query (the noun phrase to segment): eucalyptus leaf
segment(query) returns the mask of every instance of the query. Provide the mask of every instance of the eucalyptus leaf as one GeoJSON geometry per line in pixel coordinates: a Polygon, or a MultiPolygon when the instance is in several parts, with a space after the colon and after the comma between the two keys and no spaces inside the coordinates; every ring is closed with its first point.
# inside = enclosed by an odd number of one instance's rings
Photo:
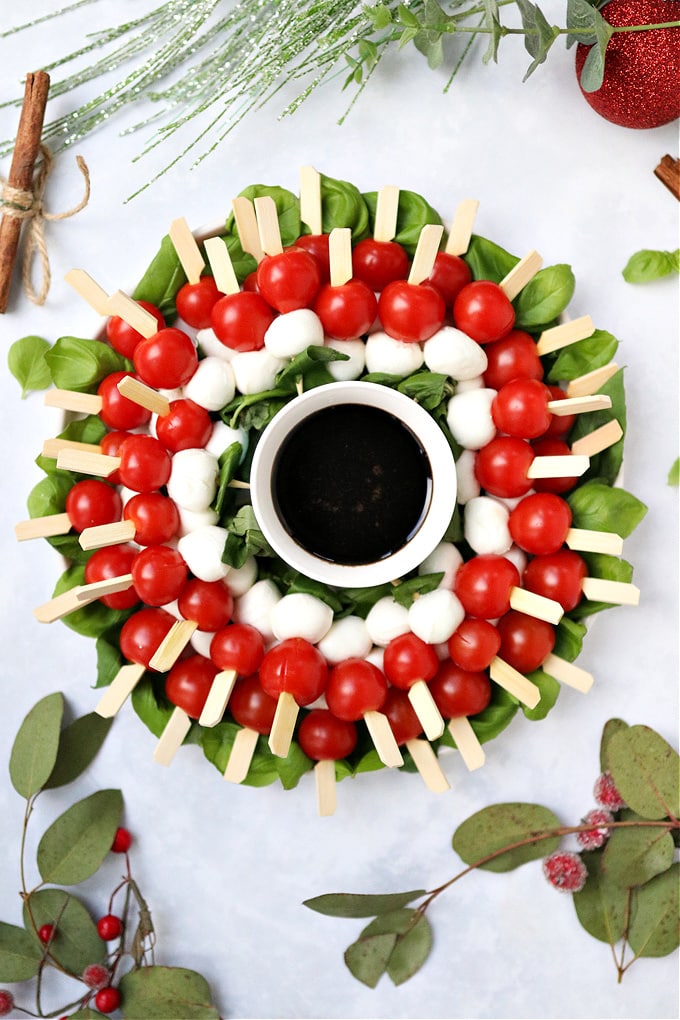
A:
{"type": "Polygon", "coordinates": [[[575,287],[575,278],[570,266],[563,264],[558,264],[540,270],[526,285],[520,292],[515,301],[516,315],[516,327],[521,329],[536,330],[554,321],[562,313],[569,303],[573,295],[575,287]]]}
{"type": "Polygon", "coordinates": [[[101,748],[114,720],[103,718],[94,711],[76,719],[62,730],[55,765],[43,787],[51,789],[59,787],[74,781],[88,768],[101,748]]]}
{"type": "Polygon", "coordinates": [[[675,863],[668,870],[652,879],[635,892],[635,908],[628,931],[628,941],[635,954],[642,957],[659,957],[667,955],[675,951],[680,943],[679,914],[680,864],[675,863]]]}
{"type": "Polygon", "coordinates": [[[589,934],[600,941],[615,945],[625,934],[628,911],[628,889],[610,879],[602,866],[603,857],[601,852],[583,852],[582,858],[588,872],[585,886],[573,895],[574,906],[580,923],[589,934]]]}
{"type": "Polygon", "coordinates": [[[22,389],[22,399],[31,391],[47,389],[51,383],[51,375],[49,367],[45,360],[45,354],[50,348],[48,341],[38,336],[26,336],[14,342],[10,347],[8,353],[8,366],[11,373],[18,381],[22,389]]]}
{"type": "Polygon", "coordinates": [[[568,46],[578,42],[587,45],[593,45],[597,40],[597,35],[595,30],[596,18],[596,11],[594,5],[587,0],[567,0],[566,25],[570,32],[568,36],[568,46]]]}
{"type": "Polygon", "coordinates": [[[600,768],[603,773],[608,769],[607,755],[609,743],[615,734],[628,728],[628,724],[623,720],[616,718],[612,718],[605,723],[602,734],[600,744],[600,768]]]}
{"type": "Polygon", "coordinates": [[[609,741],[606,755],[607,765],[616,786],[622,798],[631,809],[644,818],[659,819],[669,816],[677,817],[680,813],[680,757],[667,741],[652,729],[643,725],[633,725],[614,734],[609,741]]]}
{"type": "Polygon", "coordinates": [[[505,872],[531,861],[543,858],[556,850],[562,837],[553,834],[560,826],[559,820],[549,809],[537,804],[516,802],[491,805],[470,816],[455,831],[452,842],[454,849],[466,864],[497,872],[505,872]]]}
{"type": "Polygon", "coordinates": [[[9,770],[12,783],[16,791],[27,800],[44,787],[55,765],[60,739],[60,731],[64,708],[64,699],[60,693],[53,693],[41,699],[28,713],[22,723],[13,744],[10,757],[9,770]]]}
{"type": "Polygon", "coordinates": [[[106,1015],[99,1012],[89,1007],[77,1010],[76,1012],[69,1014],[69,1020],[106,1020],[106,1015]]]}
{"type": "Polygon", "coordinates": [[[197,972],[184,968],[153,965],[127,972],[121,979],[119,985],[124,1004],[125,1017],[129,1020],[219,1020],[220,1014],[213,1004],[211,990],[206,980],[197,972]]]}
{"type": "Polygon", "coordinates": [[[354,977],[369,987],[375,988],[380,978],[385,973],[391,955],[397,940],[397,936],[394,932],[369,936],[362,936],[348,947],[344,955],[346,965],[354,977]]]}
{"type": "Polygon", "coordinates": [[[590,48],[582,68],[580,78],[580,84],[583,91],[588,93],[598,91],[602,85],[604,77],[605,61],[604,52],[596,41],[590,48]]]}
{"type": "Polygon", "coordinates": [[[613,830],[603,851],[602,867],[607,876],[608,880],[624,888],[641,885],[670,867],[673,861],[674,845],[671,835],[662,829],[642,826],[638,828],[621,828],[613,830]]]}
{"type": "Polygon", "coordinates": [[[353,894],[341,893],[325,894],[303,901],[303,905],[319,913],[329,916],[349,918],[365,918],[390,913],[426,895],[426,890],[412,890],[404,893],[384,894],[353,894]]]}
{"type": "Polygon", "coordinates": [[[37,856],[38,869],[44,882],[67,885],[80,883],[95,873],[110,850],[121,816],[123,803],[120,790],[109,789],[96,792],[74,804],[55,820],[43,835],[38,845],[37,856]]]}
{"type": "MultiPolygon", "coordinates": [[[[78,977],[89,964],[104,962],[107,954],[106,945],[99,936],[96,925],[84,904],[71,894],[61,889],[51,888],[34,891],[23,905],[24,922],[27,930],[38,929],[45,924],[55,925],[55,935],[50,945],[50,953],[59,964],[78,977]]],[[[42,944],[36,934],[35,939],[36,949],[41,952],[42,944]]]]}
{"type": "Polygon", "coordinates": [[[105,377],[114,372],[127,369],[127,361],[106,343],[100,340],[66,336],[58,339],[53,346],[45,355],[45,360],[50,370],[53,383],[56,387],[76,391],[92,391],[105,377]]]}
{"type": "Polygon", "coordinates": [[[525,47],[530,55],[534,58],[524,77],[524,82],[538,66],[544,62],[551,47],[557,37],[558,31],[549,24],[540,8],[529,0],[517,0],[517,5],[519,9],[525,34],[524,39],[525,47]]]}
{"type": "Polygon", "coordinates": [[[32,979],[37,975],[43,954],[42,948],[38,948],[34,940],[29,933],[22,928],[0,921],[0,981],[7,982],[19,982],[32,979]]]}

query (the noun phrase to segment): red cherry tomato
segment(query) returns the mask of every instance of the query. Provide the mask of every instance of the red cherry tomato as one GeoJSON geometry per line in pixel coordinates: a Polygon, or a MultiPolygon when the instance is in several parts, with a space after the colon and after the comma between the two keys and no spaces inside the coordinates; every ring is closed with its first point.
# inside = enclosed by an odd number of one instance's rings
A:
{"type": "Polygon", "coordinates": [[[242,286],[242,291],[250,293],[259,293],[257,285],[257,271],[253,271],[245,277],[242,286]]]}
{"type": "Polygon", "coordinates": [[[197,578],[191,578],[184,586],[178,598],[178,607],[181,614],[184,618],[196,622],[198,630],[213,633],[228,625],[233,611],[233,598],[227,585],[221,580],[210,582],[204,581],[197,578]]]}
{"type": "Polygon", "coordinates": [[[311,307],[321,284],[321,274],[315,258],[302,248],[291,247],[278,254],[265,256],[259,264],[257,270],[257,283],[260,293],[267,303],[283,314],[300,308],[311,307]]]}
{"type": "Polygon", "coordinates": [[[409,260],[407,252],[401,245],[393,241],[377,241],[372,238],[365,238],[357,243],[352,252],[352,266],[353,276],[362,281],[374,292],[381,292],[390,283],[396,280],[405,280],[409,272],[409,260]]]}
{"type": "Polygon", "coordinates": [[[517,568],[510,560],[496,554],[478,555],[461,565],[454,578],[454,591],[469,616],[488,620],[500,617],[509,611],[511,589],[519,585],[520,577],[517,568]]]}
{"type": "Polygon", "coordinates": [[[501,638],[500,657],[510,665],[522,673],[528,673],[538,668],[552,651],[555,643],[555,635],[553,626],[549,622],[512,610],[498,622],[498,628],[501,638]]]}
{"type": "Polygon", "coordinates": [[[352,279],[340,286],[322,285],[314,304],[314,310],[320,319],[327,335],[335,339],[345,340],[354,339],[368,332],[377,315],[377,302],[373,292],[362,280],[352,279]]]}
{"type": "Polygon", "coordinates": [[[265,333],[275,317],[274,311],[260,294],[244,290],[234,294],[229,294],[220,298],[213,308],[211,315],[211,326],[219,340],[227,347],[242,352],[257,350],[263,348],[265,333]]]}
{"type": "Polygon", "coordinates": [[[121,445],[119,453],[120,460],[119,473],[122,484],[136,492],[150,492],[161,488],[166,484],[170,476],[172,463],[170,455],[161,443],[151,436],[134,434],[128,437],[121,445]]]}
{"type": "Polygon", "coordinates": [[[499,285],[487,280],[478,280],[468,284],[458,293],[453,306],[453,317],[455,325],[478,343],[483,344],[499,340],[512,330],[515,320],[515,314],[513,306],[499,285]]]}
{"type": "Polygon", "coordinates": [[[193,341],[185,332],[176,328],[170,327],[161,330],[149,338],[142,341],[135,349],[133,359],[135,369],[143,381],[150,386],[160,389],[173,389],[185,385],[195,373],[198,363],[197,353],[193,341]]]}
{"type": "Polygon", "coordinates": [[[151,606],[161,606],[169,603],[178,598],[187,580],[188,569],[180,553],[164,545],[146,547],[136,554],[131,567],[135,588],[142,601],[151,606]]]}
{"type": "MultiPolygon", "coordinates": [[[[125,357],[132,359],[136,347],[144,338],[142,334],[137,331],[124,320],[118,316],[113,316],[107,321],[106,328],[107,339],[112,347],[125,357]]],[[[139,305],[154,316],[158,324],[158,329],[163,329],[165,325],[165,320],[157,307],[146,301],[137,301],[139,305]]]]}
{"type": "Polygon", "coordinates": [[[448,649],[451,660],[462,669],[473,672],[478,672],[487,669],[491,662],[497,654],[500,647],[500,637],[496,627],[486,620],[480,619],[466,618],[448,640],[448,649]]]}
{"type": "Polygon", "coordinates": [[[221,295],[212,276],[204,276],[194,283],[185,283],[178,292],[175,299],[177,311],[182,320],[195,329],[205,329],[211,326],[211,310],[221,295]]]}
{"type": "Polygon", "coordinates": [[[213,429],[213,422],[207,410],[188,398],[181,398],[170,402],[170,408],[168,413],[158,418],[156,424],[156,435],[158,439],[166,449],[173,453],[190,448],[203,448],[210,439],[213,429]]]}
{"type": "MultiPolygon", "coordinates": [[[[538,492],[550,492],[560,494],[570,491],[580,481],[577,476],[533,479],[533,488],[538,492]]],[[[536,456],[567,456],[571,454],[571,449],[564,440],[547,437],[543,437],[531,443],[536,456]]]]}
{"type": "Polygon", "coordinates": [[[524,571],[522,583],[527,590],[559,602],[567,613],[576,607],[582,598],[582,583],[587,574],[586,562],[574,550],[562,549],[552,554],[537,556],[530,560],[524,571]]]}
{"type": "MultiPolygon", "coordinates": [[[[136,556],[136,549],[128,544],[120,544],[95,550],[86,563],[84,577],[87,584],[120,577],[132,572],[132,566],[136,556]]],[[[100,601],[109,608],[116,610],[123,610],[131,608],[139,602],[140,596],[133,585],[126,590],[101,597],[100,601]]]]}
{"type": "Polygon", "coordinates": [[[488,675],[481,671],[469,671],[462,669],[453,662],[449,660],[442,663],[437,674],[431,683],[430,689],[439,711],[447,718],[457,718],[463,716],[473,716],[486,709],[491,697],[491,685],[488,675]]]}
{"type": "Polygon", "coordinates": [[[406,633],[393,638],[384,650],[383,671],[392,684],[402,689],[408,689],[416,682],[430,680],[435,674],[439,665],[439,660],[434,647],[412,633],[406,633]]]}
{"type": "Polygon", "coordinates": [[[526,551],[534,555],[540,555],[556,552],[564,544],[572,519],[571,509],[566,501],[552,493],[535,493],[524,497],[511,512],[508,523],[511,536],[516,544],[526,551]]]}
{"type": "Polygon", "coordinates": [[[161,545],[167,542],[177,534],[180,524],[179,512],[174,501],[158,492],[144,492],[133,496],[125,505],[123,513],[124,519],[132,521],[135,527],[134,541],[143,546],[161,545]]]}
{"type": "Polygon", "coordinates": [[[149,662],[175,622],[174,618],[168,613],[162,609],[145,607],[128,618],[121,629],[119,643],[123,656],[130,661],[149,667],[149,662]]]}
{"type": "Polygon", "coordinates": [[[277,701],[264,691],[256,674],[239,679],[232,692],[229,702],[229,709],[235,721],[244,727],[254,730],[263,735],[270,733],[275,714],[277,701]]]}
{"type": "Polygon", "coordinates": [[[532,487],[533,481],[527,477],[527,472],[534,458],[534,449],[524,440],[513,437],[498,436],[478,451],[474,467],[475,475],[480,485],[487,493],[504,498],[514,498],[525,495],[532,487]]]}
{"type": "Polygon", "coordinates": [[[326,691],[326,701],[331,712],[339,718],[352,721],[362,718],[365,713],[372,710],[379,710],[384,703],[388,688],[387,680],[382,672],[373,664],[359,658],[349,658],[338,663],[330,670],[326,691]]]}
{"type": "Polygon", "coordinates": [[[452,306],[458,294],[472,279],[471,272],[466,262],[458,256],[440,250],[436,255],[433,267],[428,280],[441,294],[447,307],[452,306]]]}
{"type": "Polygon", "coordinates": [[[233,623],[216,632],[210,646],[210,657],[221,670],[232,670],[242,676],[248,676],[256,672],[260,667],[265,651],[264,640],[261,633],[254,627],[247,624],[233,623]]]}
{"type": "Polygon", "coordinates": [[[86,528],[115,522],[120,520],[122,509],[122,501],[117,491],[105,482],[94,479],[84,479],[73,485],[66,498],[65,509],[74,530],[80,533],[86,528]]]}
{"type": "Polygon", "coordinates": [[[133,373],[122,371],[109,374],[100,384],[97,391],[102,400],[102,408],[99,413],[101,418],[110,429],[117,430],[124,430],[133,429],[148,423],[151,417],[151,412],[120,394],[117,388],[118,382],[128,375],[137,378],[133,373]]]}
{"type": "Polygon", "coordinates": [[[386,697],[381,710],[388,720],[396,741],[400,745],[418,737],[422,732],[422,727],[406,691],[402,690],[397,687],[389,687],[386,697]]]}
{"type": "Polygon", "coordinates": [[[504,384],[493,399],[491,409],[493,421],[499,431],[508,435],[528,439],[533,439],[545,434],[550,425],[552,417],[547,405],[550,399],[550,392],[547,386],[535,379],[517,378],[504,384]]]}
{"type": "Polygon", "coordinates": [[[298,742],[306,755],[315,760],[337,760],[345,758],[354,750],[357,742],[357,731],[353,722],[337,718],[328,709],[312,709],[301,722],[298,732],[298,742]]]}
{"type": "Polygon", "coordinates": [[[415,285],[403,280],[396,280],[389,284],[381,293],[378,304],[378,313],[385,332],[393,338],[406,342],[424,342],[441,328],[445,315],[445,303],[438,290],[427,282],[415,285]]]}
{"type": "Polygon", "coordinates": [[[271,648],[265,655],[261,663],[259,672],[261,684],[266,692],[276,699],[283,692],[291,693],[298,705],[306,705],[316,700],[324,691],[328,674],[328,669],[325,659],[314,645],[302,638],[288,638],[271,648]]]}
{"type": "MultiPolygon", "coordinates": [[[[563,438],[568,435],[576,419],[576,415],[572,414],[564,415],[558,415],[552,412],[550,424],[544,436],[550,438],[563,438]]],[[[550,400],[557,400],[566,399],[567,395],[559,386],[549,384],[550,400]]]]}
{"type": "MultiPolygon", "coordinates": [[[[119,430],[106,433],[100,441],[101,451],[103,455],[114,457],[118,457],[121,445],[128,438],[131,433],[119,430]]],[[[120,485],[120,477],[118,468],[106,476],[106,481],[113,485],[120,485]]]]}
{"type": "Polygon", "coordinates": [[[294,247],[301,248],[305,250],[314,257],[318,265],[322,284],[329,282],[330,276],[329,234],[306,234],[299,237],[296,241],[294,247]]]}
{"type": "Polygon", "coordinates": [[[171,703],[180,708],[189,716],[194,719],[199,719],[211,688],[217,669],[211,660],[199,655],[192,655],[177,662],[170,671],[167,677],[165,685],[165,695],[171,703]]]}
{"type": "Polygon", "coordinates": [[[542,380],[544,372],[542,363],[536,349],[536,343],[529,333],[517,330],[513,330],[502,339],[489,343],[485,347],[488,363],[483,376],[486,386],[498,390],[506,383],[516,378],[528,378],[542,380]]]}

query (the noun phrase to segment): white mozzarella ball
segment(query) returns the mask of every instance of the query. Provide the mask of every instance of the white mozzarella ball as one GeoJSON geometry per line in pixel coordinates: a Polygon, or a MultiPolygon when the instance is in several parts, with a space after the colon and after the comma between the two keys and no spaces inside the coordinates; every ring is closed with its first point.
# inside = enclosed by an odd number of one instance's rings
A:
{"type": "Polygon", "coordinates": [[[469,500],[466,506],[464,524],[464,537],[473,550],[480,555],[489,554],[501,555],[508,551],[513,541],[508,527],[509,511],[501,503],[487,496],[479,496],[469,500]]]}
{"type": "Polygon", "coordinates": [[[281,641],[291,637],[303,638],[313,644],[321,640],[328,631],[333,621],[333,612],[329,605],[313,595],[299,592],[287,594],[278,601],[271,611],[270,624],[274,636],[281,641]]]}
{"type": "Polygon", "coordinates": [[[447,407],[447,423],[455,440],[466,449],[477,450],[489,443],[496,435],[496,427],[491,416],[491,405],[497,392],[489,387],[456,394],[449,401],[447,407]]]}
{"type": "Polygon", "coordinates": [[[184,388],[183,396],[209,411],[218,411],[232,400],[235,392],[235,386],[234,373],[230,362],[214,356],[209,356],[200,361],[194,374],[184,388]]]}
{"type": "Polygon", "coordinates": [[[423,343],[424,362],[431,371],[445,374],[455,380],[467,380],[480,376],[487,368],[488,360],[482,346],[460,330],[451,326],[445,326],[423,343]]]}
{"type": "Polygon", "coordinates": [[[345,381],[358,379],[365,367],[365,343],[362,339],[348,340],[340,340],[328,339],[325,345],[347,356],[349,360],[340,360],[328,362],[326,367],[336,381],[345,381]]]}
{"type": "Polygon", "coordinates": [[[452,589],[454,579],[458,569],[463,561],[463,557],[455,545],[450,542],[442,542],[422,561],[418,569],[420,575],[443,572],[443,577],[437,588],[452,589]]]}
{"type": "Polygon", "coordinates": [[[257,578],[257,563],[254,556],[249,556],[245,561],[241,567],[231,567],[229,570],[229,578],[228,583],[231,592],[235,599],[245,594],[253,585],[257,578]]]}
{"type": "Polygon", "coordinates": [[[217,458],[231,446],[235,443],[240,443],[242,450],[241,461],[244,459],[248,445],[248,434],[243,428],[233,428],[222,421],[216,421],[213,426],[213,430],[210,438],[205,447],[207,451],[217,458]]]}
{"type": "Polygon", "coordinates": [[[272,355],[265,347],[259,350],[237,353],[231,361],[236,387],[240,393],[248,395],[257,393],[273,388],[277,373],[285,366],[285,361],[272,355]]]}
{"type": "Polygon", "coordinates": [[[456,498],[459,505],[465,505],[472,499],[480,495],[481,487],[476,477],[474,469],[476,458],[476,451],[464,449],[456,462],[457,491],[456,498]]]}
{"type": "Polygon", "coordinates": [[[215,497],[219,470],[217,458],[203,449],[192,448],[176,452],[172,459],[171,473],[167,485],[168,495],[181,507],[194,511],[203,511],[209,508],[215,497]]]}
{"type": "Polygon", "coordinates": [[[221,561],[228,533],[225,529],[215,525],[208,525],[193,531],[180,538],[178,544],[178,550],[192,573],[201,580],[210,582],[220,580],[226,577],[230,570],[229,565],[221,561]]]}
{"type": "Polygon", "coordinates": [[[190,643],[195,651],[206,658],[210,658],[210,647],[215,634],[214,632],[210,632],[195,630],[190,639],[190,643]]]}
{"type": "Polygon", "coordinates": [[[366,624],[370,637],[374,644],[385,647],[394,638],[409,631],[408,608],[399,604],[389,595],[380,599],[373,605],[366,618],[366,624]]]}
{"type": "Polygon", "coordinates": [[[170,615],[174,617],[176,620],[180,621],[184,619],[179,609],[178,600],[174,600],[171,602],[163,605],[161,608],[170,615]]]}
{"type": "Polygon", "coordinates": [[[528,560],[527,554],[519,547],[513,544],[510,549],[504,553],[504,557],[514,564],[517,568],[521,577],[526,567],[528,560]]]}
{"type": "Polygon", "coordinates": [[[370,651],[364,658],[373,665],[377,667],[382,672],[384,672],[384,648],[376,645],[370,651]]]}
{"type": "Polygon", "coordinates": [[[421,595],[414,600],[408,612],[409,627],[416,635],[429,644],[438,644],[447,640],[453,634],[465,617],[465,609],[452,591],[441,588],[421,595]]]}
{"type": "Polygon", "coordinates": [[[179,535],[182,536],[203,527],[211,525],[217,524],[219,518],[217,513],[214,509],[210,508],[200,511],[194,511],[178,506],[180,521],[179,535]]]}
{"type": "Polygon", "coordinates": [[[529,495],[534,493],[533,489],[517,497],[502,497],[494,495],[489,497],[498,502],[505,507],[510,512],[515,509],[520,502],[529,495]]]}
{"type": "Polygon", "coordinates": [[[466,393],[473,390],[477,390],[485,388],[485,384],[483,376],[475,376],[475,377],[457,382],[456,389],[456,394],[466,393]]]}
{"type": "Polygon", "coordinates": [[[276,358],[291,358],[304,351],[309,346],[321,346],[324,341],[324,333],[321,321],[314,311],[308,308],[301,308],[277,316],[268,327],[264,336],[265,349],[276,358]]]}
{"type": "Polygon", "coordinates": [[[235,600],[233,621],[254,626],[262,635],[266,644],[274,640],[274,634],[270,622],[272,611],[277,602],[281,599],[281,595],[276,585],[269,579],[263,579],[256,582],[241,596],[235,600]]]}
{"type": "Polygon", "coordinates": [[[366,369],[370,372],[378,372],[403,377],[407,376],[418,370],[423,363],[423,352],[420,344],[396,340],[383,331],[379,331],[370,335],[366,341],[365,350],[366,369]]]}
{"type": "Polygon", "coordinates": [[[136,491],[124,486],[119,486],[118,490],[123,506],[125,506],[130,499],[140,494],[136,491]]]}
{"type": "Polygon", "coordinates": [[[330,664],[334,664],[350,657],[366,658],[372,647],[372,642],[365,621],[357,616],[350,615],[333,622],[327,633],[318,644],[318,649],[330,664]]]}
{"type": "Polygon", "coordinates": [[[197,336],[198,347],[202,354],[206,356],[216,357],[229,362],[237,353],[235,349],[228,346],[219,340],[212,329],[209,328],[198,331],[197,336]]]}

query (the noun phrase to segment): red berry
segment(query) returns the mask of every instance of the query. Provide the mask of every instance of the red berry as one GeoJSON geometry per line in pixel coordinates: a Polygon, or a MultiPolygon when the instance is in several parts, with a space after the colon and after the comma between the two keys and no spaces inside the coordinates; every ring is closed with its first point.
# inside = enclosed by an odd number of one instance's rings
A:
{"type": "Polygon", "coordinates": [[[43,944],[48,944],[53,937],[55,926],[51,924],[43,924],[38,931],[38,937],[43,944]]]}
{"type": "Polygon", "coordinates": [[[111,848],[112,852],[119,853],[126,853],[129,849],[132,843],[132,835],[126,828],[120,827],[116,831],[113,843],[111,848]]]}
{"type": "Polygon", "coordinates": [[[90,988],[94,990],[102,989],[107,986],[110,979],[110,973],[107,967],[100,964],[89,964],[82,973],[82,981],[90,988]]]}
{"type": "Polygon", "coordinates": [[[585,831],[577,832],[576,838],[580,846],[586,850],[592,850],[597,849],[605,843],[610,834],[610,830],[609,826],[613,820],[612,814],[608,811],[604,809],[593,809],[585,815],[582,820],[583,824],[593,825],[593,828],[585,831]]]}
{"type": "Polygon", "coordinates": [[[615,812],[625,807],[626,804],[619,793],[617,789],[610,773],[606,770],[597,779],[594,786],[593,792],[596,802],[601,806],[611,811],[615,812]]]}
{"type": "Polygon", "coordinates": [[[557,851],[544,859],[543,864],[543,872],[548,881],[560,891],[573,893],[581,890],[585,884],[587,877],[587,868],[579,855],[573,852],[557,851]]]}
{"type": "Polygon", "coordinates": [[[14,998],[11,992],[5,989],[0,989],[0,1017],[8,1016],[14,1006],[14,998]]]}
{"type": "Polygon", "coordinates": [[[121,934],[123,929],[122,921],[118,916],[111,914],[106,914],[98,922],[97,927],[98,933],[101,939],[105,941],[111,941],[118,938],[121,934]]]}
{"type": "Polygon", "coordinates": [[[119,1007],[121,999],[120,992],[115,988],[109,986],[100,990],[95,997],[95,1007],[100,1012],[106,1014],[111,1013],[119,1007]]]}

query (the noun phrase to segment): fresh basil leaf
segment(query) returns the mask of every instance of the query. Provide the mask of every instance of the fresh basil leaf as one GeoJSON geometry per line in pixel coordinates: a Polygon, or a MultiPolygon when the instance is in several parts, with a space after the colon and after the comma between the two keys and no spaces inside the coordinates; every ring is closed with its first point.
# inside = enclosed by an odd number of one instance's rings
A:
{"type": "MultiPolygon", "coordinates": [[[[519,703],[510,695],[496,684],[492,684],[492,694],[490,702],[482,712],[469,718],[471,725],[479,741],[483,743],[495,738],[508,726],[519,709],[519,703]]],[[[445,746],[455,747],[455,743],[447,727],[440,739],[440,745],[445,746]]]]}
{"type": "Polygon", "coordinates": [[[19,383],[22,389],[22,398],[26,397],[29,392],[49,388],[51,381],[51,373],[44,356],[50,348],[48,341],[38,336],[26,336],[12,343],[8,352],[8,366],[10,371],[19,383]]]}
{"type": "MultiPolygon", "coordinates": [[[[200,741],[206,759],[223,774],[227,766],[236,735],[240,728],[236,723],[228,721],[218,723],[214,728],[201,728],[200,741]]],[[[259,737],[247,775],[242,784],[254,787],[264,787],[272,784],[279,778],[275,758],[268,749],[266,738],[259,737]]]]}
{"type": "Polygon", "coordinates": [[[279,779],[284,789],[289,790],[297,786],[302,776],[311,770],[314,764],[312,760],[305,754],[297,743],[292,741],[287,757],[272,756],[279,779]]]}
{"type": "Polygon", "coordinates": [[[625,282],[637,284],[654,281],[669,275],[680,272],[680,249],[669,251],[644,249],[632,254],[622,272],[625,282]]]}
{"type": "Polygon", "coordinates": [[[333,382],[333,376],[324,368],[328,362],[347,360],[347,356],[331,347],[311,346],[293,357],[290,361],[278,374],[276,378],[276,389],[283,392],[297,392],[298,381],[303,380],[305,389],[328,382],[333,382]],[[322,373],[318,372],[321,367],[322,373]]]}
{"type": "MultiPolygon", "coordinates": [[[[99,415],[89,415],[83,418],[77,418],[67,424],[65,428],[59,433],[58,438],[67,439],[73,441],[91,444],[99,444],[101,440],[108,430],[99,415]]],[[[41,453],[34,462],[47,473],[55,473],[68,475],[72,480],[73,484],[78,478],[74,473],[66,472],[56,468],[56,458],[45,457],[41,453]]]]}
{"type": "MultiPolygon", "coordinates": [[[[254,198],[265,197],[271,197],[276,206],[282,245],[286,246],[294,244],[301,233],[301,224],[298,198],[290,191],[281,187],[256,184],[247,187],[240,192],[238,196],[247,198],[254,202],[254,198]]],[[[235,233],[235,227],[233,213],[227,219],[226,228],[228,233],[235,233]]]]}
{"type": "Polygon", "coordinates": [[[173,321],[176,315],[175,295],[187,279],[173,243],[168,234],[162,238],[159,250],[133,292],[133,298],[139,301],[144,300],[157,307],[167,322],[173,321]]]}
{"type": "Polygon", "coordinates": [[[247,504],[239,509],[235,515],[226,521],[224,525],[229,533],[225,545],[222,560],[233,567],[241,567],[249,555],[273,556],[274,554],[260,528],[251,505],[247,504]]]}
{"type": "Polygon", "coordinates": [[[124,662],[119,643],[119,631],[116,627],[111,633],[102,633],[96,638],[97,675],[95,687],[100,688],[111,684],[124,662]]]}
{"type": "Polygon", "coordinates": [[[241,460],[242,452],[242,447],[240,443],[236,442],[228,447],[219,457],[219,480],[217,493],[213,503],[213,507],[219,516],[222,512],[223,507],[229,488],[229,484],[235,476],[241,460]]]}
{"type": "Polygon", "coordinates": [[[27,507],[30,518],[41,517],[64,512],[67,496],[73,484],[73,476],[65,472],[55,472],[40,480],[33,488],[27,499],[27,507]]]}
{"type": "MultiPolygon", "coordinates": [[[[579,415],[570,432],[569,438],[570,444],[593,431],[613,419],[618,421],[625,436],[627,420],[623,376],[623,370],[620,370],[602,386],[598,392],[610,396],[612,403],[611,408],[579,415]]],[[[614,486],[621,469],[623,459],[624,435],[616,443],[590,458],[589,469],[580,481],[584,483],[593,479],[603,480],[614,486]]]]}
{"type": "Polygon", "coordinates": [[[680,485],[680,457],[677,457],[669,471],[667,479],[667,484],[671,486],[676,486],[680,485]]]}
{"type": "Polygon", "coordinates": [[[45,360],[50,370],[53,383],[56,387],[77,391],[92,391],[107,376],[113,372],[125,370],[129,367],[129,363],[106,343],[95,339],[84,339],[67,336],[59,338],[54,345],[45,355],[45,360]]]}
{"type": "Polygon", "coordinates": [[[401,392],[429,411],[439,406],[446,394],[448,383],[448,377],[440,373],[423,371],[412,374],[399,382],[396,388],[401,392]]]}
{"type": "Polygon", "coordinates": [[[349,182],[328,177],[322,174],[320,182],[323,232],[328,233],[335,227],[349,227],[352,232],[353,244],[369,235],[369,216],[366,204],[358,188],[349,182]]]}
{"type": "Polygon", "coordinates": [[[548,382],[570,381],[593,370],[609,363],[614,356],[618,347],[618,340],[609,332],[602,330],[595,330],[591,336],[566,347],[559,352],[548,373],[548,382]]]}
{"type": "Polygon", "coordinates": [[[563,264],[558,264],[540,270],[520,292],[515,301],[517,328],[537,331],[551,323],[564,311],[573,296],[575,285],[575,278],[570,266],[563,264]]]}
{"type": "MultiPolygon", "coordinates": [[[[107,607],[101,600],[97,600],[63,617],[62,622],[71,629],[84,636],[96,638],[101,634],[126,620],[133,610],[115,610],[107,607]]],[[[62,574],[56,583],[53,595],[56,596],[78,585],[85,583],[83,564],[72,564],[62,574]]]]}
{"type": "Polygon", "coordinates": [[[464,259],[471,271],[474,280],[484,279],[499,283],[520,260],[517,256],[512,255],[497,244],[473,233],[464,259]]]}
{"type": "Polygon", "coordinates": [[[443,575],[442,571],[437,573],[423,574],[406,580],[395,586],[393,590],[394,601],[398,604],[407,608],[411,606],[415,598],[419,595],[436,590],[442,579],[443,575]]]}
{"type": "MultiPolygon", "coordinates": [[[[442,219],[436,210],[419,194],[409,190],[400,190],[398,207],[396,231],[394,240],[406,250],[410,257],[413,257],[423,227],[429,224],[442,224],[442,219]]],[[[362,194],[369,211],[370,232],[373,232],[377,202],[377,191],[362,194]]]]}
{"type": "Polygon", "coordinates": [[[164,699],[164,676],[157,674],[150,675],[146,673],[134,688],[130,698],[133,709],[140,719],[155,737],[159,738],[169,721],[174,708],[164,699]]]}
{"type": "Polygon", "coordinates": [[[535,721],[544,719],[555,704],[560,692],[560,684],[556,679],[541,670],[537,670],[528,674],[528,679],[537,686],[540,692],[540,699],[537,705],[532,709],[523,704],[519,706],[526,718],[535,721]]]}
{"type": "Polygon", "coordinates": [[[622,489],[610,486],[598,481],[591,481],[572,491],[566,497],[572,511],[573,527],[610,532],[628,537],[644,517],[648,508],[633,495],[622,489]]]}
{"type": "Polygon", "coordinates": [[[333,609],[334,614],[342,613],[343,603],[341,598],[334,590],[323,583],[307,577],[299,572],[292,572],[287,580],[286,587],[287,593],[302,593],[312,595],[328,605],[333,609]]]}
{"type": "MultiPolygon", "coordinates": [[[[630,583],[633,575],[633,566],[627,561],[617,557],[599,553],[585,553],[580,553],[587,564],[589,576],[597,577],[619,582],[630,583]]],[[[570,615],[575,619],[580,619],[608,609],[613,608],[613,604],[582,599],[570,615]]]]}
{"type": "Polygon", "coordinates": [[[577,658],[581,651],[587,627],[583,624],[564,615],[555,629],[556,642],[553,650],[554,654],[567,661],[572,662],[577,658]]]}

